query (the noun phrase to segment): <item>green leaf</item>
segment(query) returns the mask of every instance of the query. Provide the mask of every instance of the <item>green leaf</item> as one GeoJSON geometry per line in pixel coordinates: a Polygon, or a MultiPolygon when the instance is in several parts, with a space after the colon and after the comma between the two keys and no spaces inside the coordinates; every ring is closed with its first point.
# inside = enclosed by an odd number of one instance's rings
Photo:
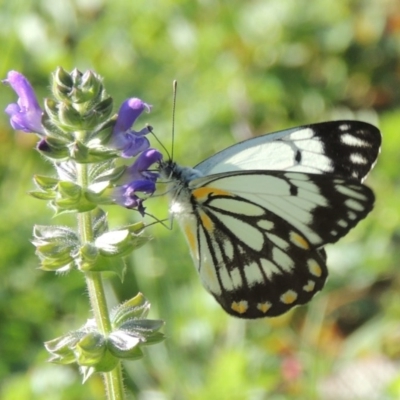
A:
{"type": "Polygon", "coordinates": [[[78,236],[74,230],[69,227],[65,226],[53,226],[39,225],[35,225],[33,231],[35,241],[41,241],[38,243],[52,243],[56,241],[58,243],[65,243],[69,247],[73,246],[79,242],[78,236]]]}
{"type": "Polygon", "coordinates": [[[35,245],[37,254],[41,261],[41,269],[46,271],[69,270],[74,266],[74,255],[79,244],[79,240],[75,232],[68,227],[48,226],[35,225],[33,233],[34,238],[31,242],[35,245]]]}
{"type": "Polygon", "coordinates": [[[46,349],[51,355],[49,362],[60,364],[69,364],[74,363],[76,359],[75,354],[73,349],[83,335],[83,332],[75,331],[51,340],[44,343],[46,349]]]}
{"type": "Polygon", "coordinates": [[[122,324],[129,320],[136,318],[137,319],[141,319],[146,318],[149,312],[151,306],[147,299],[143,295],[142,293],[138,293],[136,296],[120,305],[113,311],[111,319],[112,323],[115,328],[119,328],[122,324]]]}
{"type": "Polygon", "coordinates": [[[116,261],[111,262],[111,259],[100,256],[97,260],[95,264],[89,266],[89,265],[85,266],[88,268],[87,270],[99,272],[112,272],[116,274],[120,279],[122,281],[124,277],[126,270],[126,265],[125,260],[121,258],[116,261]]]}
{"type": "Polygon", "coordinates": [[[139,347],[142,340],[142,338],[137,336],[134,334],[120,330],[111,333],[108,338],[107,342],[107,346],[110,352],[116,357],[122,359],[128,359],[133,360],[138,359],[143,357],[143,353],[139,347]]]}
{"type": "Polygon", "coordinates": [[[157,344],[165,340],[165,336],[163,333],[159,332],[155,332],[150,335],[146,337],[146,341],[142,344],[145,345],[150,345],[157,344]]]}
{"type": "Polygon", "coordinates": [[[118,328],[132,332],[131,331],[139,332],[146,337],[147,335],[157,331],[163,327],[164,321],[160,320],[140,319],[131,319],[121,324],[118,328]]]}

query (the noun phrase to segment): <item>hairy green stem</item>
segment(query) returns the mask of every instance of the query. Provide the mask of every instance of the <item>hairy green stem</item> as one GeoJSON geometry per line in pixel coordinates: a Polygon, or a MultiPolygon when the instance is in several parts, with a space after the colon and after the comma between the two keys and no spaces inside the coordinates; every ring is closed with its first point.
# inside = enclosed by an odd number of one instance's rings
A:
{"type": "MultiPolygon", "coordinates": [[[[112,330],[102,278],[101,272],[86,272],[85,275],[91,306],[98,329],[104,336],[108,335],[112,330]]],[[[124,393],[121,368],[120,362],[118,366],[110,372],[104,373],[105,386],[108,400],[124,400],[124,393]]],[[[78,214],[78,221],[79,231],[82,243],[91,242],[94,240],[93,231],[93,221],[91,212],[83,212],[78,214]]],[[[77,169],[78,183],[84,188],[88,187],[88,166],[85,164],[77,164],[77,169]]]]}

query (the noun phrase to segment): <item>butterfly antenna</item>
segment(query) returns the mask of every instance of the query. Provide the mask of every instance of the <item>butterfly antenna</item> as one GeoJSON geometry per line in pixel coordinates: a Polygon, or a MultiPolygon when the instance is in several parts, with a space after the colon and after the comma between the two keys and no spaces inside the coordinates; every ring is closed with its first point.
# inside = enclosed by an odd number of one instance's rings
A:
{"type": "Polygon", "coordinates": [[[171,160],[175,159],[174,158],[174,146],[175,126],[175,115],[176,107],[177,87],[177,80],[174,80],[173,83],[173,100],[172,119],[172,137],[171,156],[171,160]]]}
{"type": "Polygon", "coordinates": [[[158,143],[163,149],[166,153],[169,158],[170,158],[170,153],[154,132],[152,126],[148,125],[147,127],[148,129],[151,133],[158,143]]]}

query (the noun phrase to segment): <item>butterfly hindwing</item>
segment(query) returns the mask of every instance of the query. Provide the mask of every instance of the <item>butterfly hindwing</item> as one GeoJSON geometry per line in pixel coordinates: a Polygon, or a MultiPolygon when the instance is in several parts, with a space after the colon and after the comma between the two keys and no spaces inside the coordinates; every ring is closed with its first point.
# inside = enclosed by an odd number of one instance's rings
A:
{"type": "Polygon", "coordinates": [[[258,218],[236,214],[216,212],[211,205],[198,220],[197,231],[200,258],[195,259],[203,285],[210,291],[225,310],[230,314],[244,318],[256,318],[280,315],[296,305],[307,303],[324,285],[327,275],[327,271],[324,258],[318,249],[313,249],[305,237],[278,216],[271,214],[258,218]],[[228,215],[236,219],[238,224],[247,231],[247,236],[239,237],[232,230],[232,220],[228,224],[226,219],[228,215]],[[249,226],[255,227],[249,232],[249,226]]]}
{"type": "MultiPolygon", "coordinates": [[[[374,199],[371,190],[355,181],[338,178],[327,179],[322,176],[286,172],[264,171],[245,171],[226,174],[219,174],[190,181],[190,203],[193,208],[191,212],[176,215],[182,224],[203,284],[229,314],[247,318],[255,318],[280,315],[296,305],[308,302],[323,286],[327,276],[326,257],[320,246],[336,241],[353,227],[371,210],[374,199]]],[[[183,203],[188,200],[181,197],[183,203]]]]}

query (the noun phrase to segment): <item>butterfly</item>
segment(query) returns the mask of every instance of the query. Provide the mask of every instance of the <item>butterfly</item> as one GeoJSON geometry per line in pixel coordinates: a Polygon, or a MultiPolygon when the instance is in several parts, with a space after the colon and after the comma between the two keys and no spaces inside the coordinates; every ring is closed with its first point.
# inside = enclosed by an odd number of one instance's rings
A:
{"type": "Polygon", "coordinates": [[[159,167],[160,176],[167,181],[170,198],[170,212],[178,221],[186,237],[196,267],[203,285],[215,298],[226,312],[237,317],[249,319],[278,316],[295,306],[307,303],[323,287],[328,275],[324,246],[339,240],[373,209],[374,195],[371,189],[361,183],[374,165],[380,150],[381,136],[377,128],[365,122],[353,121],[330,121],[297,127],[249,139],[222,150],[192,168],[180,166],[170,159],[161,161],[159,167]]]}

